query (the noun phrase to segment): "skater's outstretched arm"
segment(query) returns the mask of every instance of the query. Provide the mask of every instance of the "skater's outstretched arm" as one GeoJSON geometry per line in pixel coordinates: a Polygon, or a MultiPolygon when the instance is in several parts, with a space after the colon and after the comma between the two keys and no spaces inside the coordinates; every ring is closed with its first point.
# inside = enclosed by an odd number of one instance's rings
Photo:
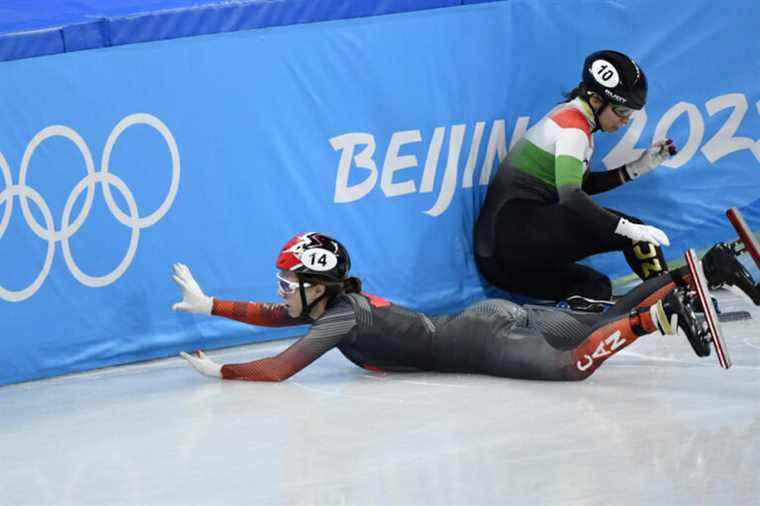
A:
{"type": "Polygon", "coordinates": [[[283,304],[245,302],[219,300],[206,295],[195,280],[189,268],[185,264],[178,263],[173,265],[173,279],[181,290],[182,300],[172,306],[173,310],[221,316],[254,325],[272,327],[298,325],[303,323],[299,319],[291,317],[283,304]]]}
{"type": "Polygon", "coordinates": [[[283,381],[307,366],[339,343],[356,324],[355,314],[350,305],[344,305],[328,312],[319,319],[311,328],[307,334],[278,355],[240,364],[228,364],[221,367],[221,376],[225,379],[233,379],[251,381],[283,381]]]}
{"type": "MultiPolygon", "coordinates": [[[[281,381],[288,378],[308,365],[329,350],[337,345],[356,324],[355,312],[350,304],[343,302],[325,313],[314,323],[308,333],[278,355],[240,364],[218,365],[199,350],[194,356],[183,352],[181,356],[191,364],[198,372],[207,376],[253,381],[281,381]]],[[[246,323],[265,326],[278,326],[303,324],[303,320],[289,316],[287,309],[283,304],[266,304],[247,302],[221,301],[205,295],[187,267],[182,264],[175,264],[173,278],[181,290],[183,299],[172,307],[175,310],[222,316],[246,323]]]]}
{"type": "Polygon", "coordinates": [[[212,315],[220,316],[257,326],[273,327],[290,326],[303,324],[303,321],[292,317],[288,314],[287,308],[283,304],[234,301],[226,301],[217,299],[213,299],[212,315]]]}
{"type": "Polygon", "coordinates": [[[339,344],[356,324],[355,312],[349,303],[337,305],[323,315],[313,324],[308,333],[276,356],[259,359],[244,363],[222,365],[212,361],[199,350],[194,356],[183,352],[180,355],[201,374],[212,377],[250,381],[283,381],[301,370],[328,351],[339,344]]]}

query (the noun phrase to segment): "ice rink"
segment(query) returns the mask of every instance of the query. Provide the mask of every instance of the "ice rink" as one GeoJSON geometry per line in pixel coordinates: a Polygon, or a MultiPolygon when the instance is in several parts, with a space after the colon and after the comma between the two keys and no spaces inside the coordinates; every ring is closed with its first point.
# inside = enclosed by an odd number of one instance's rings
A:
{"type": "MultiPolygon", "coordinates": [[[[532,382],[469,375],[373,373],[355,367],[334,350],[286,382],[278,384],[219,381],[200,376],[179,357],[0,388],[0,505],[74,505],[97,504],[144,505],[242,504],[247,505],[523,505],[760,504],[760,312],[729,291],[717,292],[723,311],[750,309],[754,319],[722,324],[734,366],[728,372],[718,368],[716,355],[698,360],[683,337],[646,336],[609,361],[587,381],[579,383],[532,382]]],[[[210,352],[219,362],[237,362],[272,354],[288,345],[284,341],[210,352]]]]}

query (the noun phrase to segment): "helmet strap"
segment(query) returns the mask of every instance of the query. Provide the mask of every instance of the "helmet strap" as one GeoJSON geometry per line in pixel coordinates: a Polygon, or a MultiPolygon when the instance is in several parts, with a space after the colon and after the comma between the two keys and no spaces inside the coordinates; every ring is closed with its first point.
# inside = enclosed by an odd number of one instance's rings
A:
{"type": "Polygon", "coordinates": [[[311,317],[311,312],[316,305],[327,296],[327,290],[309,304],[308,305],[305,290],[303,285],[303,281],[299,275],[298,279],[299,283],[299,293],[301,301],[302,307],[301,313],[298,318],[300,320],[306,323],[314,322],[314,318],[311,317]]]}
{"type": "Polygon", "coordinates": [[[596,93],[588,92],[587,95],[587,101],[589,106],[593,112],[595,125],[591,132],[592,134],[600,129],[600,115],[603,110],[609,105],[609,101],[596,93]],[[591,99],[592,95],[596,97],[602,102],[599,108],[595,109],[591,103],[591,99]]]}

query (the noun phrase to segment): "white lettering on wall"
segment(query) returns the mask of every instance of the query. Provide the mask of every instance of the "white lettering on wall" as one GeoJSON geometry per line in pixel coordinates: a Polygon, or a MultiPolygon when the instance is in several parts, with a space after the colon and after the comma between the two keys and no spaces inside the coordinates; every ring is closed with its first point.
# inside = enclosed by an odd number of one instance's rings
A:
{"type": "MultiPolygon", "coordinates": [[[[455,196],[462,151],[466,149],[467,155],[462,171],[461,188],[468,189],[474,187],[475,173],[481,153],[485,150],[477,185],[487,186],[496,168],[507,155],[506,124],[503,119],[496,119],[489,125],[483,121],[477,121],[472,125],[462,124],[435,127],[427,140],[420,130],[397,131],[392,134],[383,160],[375,159],[376,141],[374,134],[363,132],[344,133],[329,140],[334,150],[340,152],[334,195],[334,203],[347,203],[356,201],[368,195],[375,187],[379,176],[381,189],[386,197],[391,198],[417,193],[432,193],[440,185],[435,202],[429,209],[422,211],[431,216],[439,216],[448,209],[455,196]],[[448,146],[443,177],[438,177],[439,163],[446,142],[448,146]],[[424,150],[425,159],[421,169],[418,157],[424,150]],[[351,174],[360,182],[349,185],[351,174]],[[487,144],[483,147],[483,138],[487,133],[487,144]]],[[[669,108],[657,122],[651,140],[641,140],[650,117],[644,109],[634,114],[625,133],[601,160],[607,169],[614,169],[636,158],[654,141],[667,138],[672,127],[685,116],[688,138],[675,156],[662,164],[675,170],[687,164],[700,152],[711,165],[729,155],[748,149],[760,163],[760,140],[738,134],[749,107],[746,95],[741,93],[729,93],[707,100],[704,106],[709,119],[730,108],[729,115],[716,120],[723,122],[714,134],[705,141],[705,117],[697,105],[682,100],[669,108]]],[[[509,150],[524,136],[530,121],[529,116],[521,116],[515,121],[509,144],[509,150]]],[[[754,106],[760,115],[760,100],[754,106]]]]}

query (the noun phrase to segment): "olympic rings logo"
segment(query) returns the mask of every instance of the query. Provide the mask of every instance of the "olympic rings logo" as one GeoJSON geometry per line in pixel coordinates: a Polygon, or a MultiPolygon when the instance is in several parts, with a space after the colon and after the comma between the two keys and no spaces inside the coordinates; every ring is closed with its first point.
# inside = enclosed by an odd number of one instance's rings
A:
{"type": "Polygon", "coordinates": [[[21,164],[18,184],[13,184],[9,165],[0,151],[0,169],[6,188],[0,192],[0,205],[5,205],[5,210],[0,221],[0,239],[7,229],[13,209],[14,197],[18,197],[26,223],[37,236],[48,242],[47,252],[42,270],[30,285],[18,291],[13,291],[0,286],[0,299],[12,302],[18,302],[29,298],[37,292],[49,274],[55,252],[55,244],[60,241],[66,265],[76,280],[89,287],[101,287],[111,284],[124,274],[135,256],[141,229],[152,226],[164,216],[172,205],[178,190],[180,177],[180,160],[177,145],[170,131],[164,123],[156,117],[146,113],[136,113],[125,117],[115,126],[107,139],[102,156],[100,172],[95,170],[92,155],[86,143],[76,131],[66,126],[58,125],[49,126],[38,132],[30,142],[24,153],[21,164]],[[169,192],[159,207],[148,216],[140,217],[134,197],[127,185],[117,176],[109,171],[111,152],[121,133],[128,127],[144,123],[159,132],[165,140],[171,156],[172,176],[169,192]],[[93,202],[95,186],[100,183],[108,209],[119,222],[131,229],[130,241],[125,256],[114,270],[104,276],[91,276],[83,272],[74,261],[68,240],[77,232],[87,218],[93,202]],[[68,197],[62,213],[60,229],[56,229],[48,205],[38,192],[26,184],[29,163],[39,144],[52,137],[64,137],[76,145],[82,156],[85,164],[86,174],[77,184],[68,197]],[[111,185],[118,190],[127,204],[128,214],[121,210],[111,194],[111,185]],[[71,213],[75,202],[86,189],[85,201],[79,214],[71,222],[71,213]],[[40,225],[30,211],[29,199],[35,204],[42,214],[45,224],[40,225]]]}

